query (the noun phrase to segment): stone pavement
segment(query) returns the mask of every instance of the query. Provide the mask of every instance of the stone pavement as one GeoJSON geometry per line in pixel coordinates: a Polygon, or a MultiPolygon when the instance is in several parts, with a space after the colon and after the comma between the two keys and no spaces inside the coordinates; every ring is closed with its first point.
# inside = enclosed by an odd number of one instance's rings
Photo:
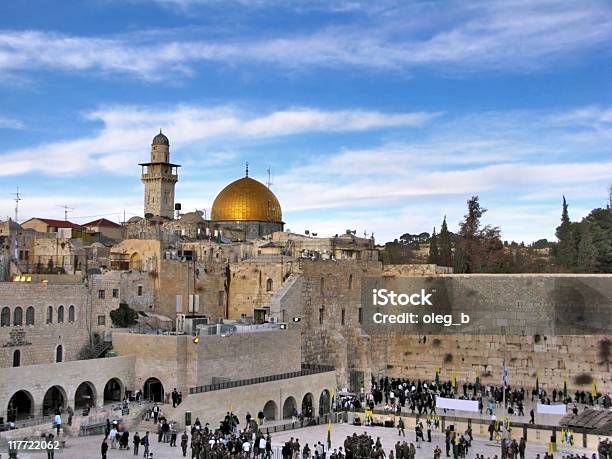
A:
{"type": "MultiPolygon", "coordinates": [[[[332,424],[332,448],[342,446],[345,438],[355,432],[359,434],[366,432],[374,438],[379,437],[386,450],[390,451],[399,437],[396,429],[377,427],[358,427],[347,424],[332,424]]],[[[55,459],[86,459],[101,458],[100,447],[103,437],[99,435],[95,436],[72,438],[68,439],[66,449],[55,452],[55,459]]],[[[273,445],[279,447],[291,437],[298,438],[302,447],[307,443],[311,446],[319,441],[326,445],[327,431],[327,426],[320,425],[311,427],[272,434],[273,445]]],[[[154,459],[180,459],[182,455],[180,447],[170,447],[166,444],[159,444],[153,435],[150,451],[154,453],[154,459]]],[[[477,452],[493,458],[496,453],[500,457],[500,444],[479,439],[475,439],[467,459],[475,457],[477,452]]],[[[444,454],[444,435],[435,432],[432,436],[432,443],[425,443],[417,451],[417,458],[432,458],[435,445],[439,445],[444,454]]],[[[528,444],[526,458],[533,459],[538,453],[542,457],[546,448],[544,444],[528,444]]],[[[111,459],[128,459],[136,457],[130,451],[122,451],[109,449],[107,457],[111,459]]],[[[19,452],[18,459],[46,459],[46,452],[19,452]]],[[[576,448],[570,449],[561,448],[554,458],[561,458],[563,453],[586,453],[590,458],[593,452],[576,448]]],[[[414,441],[414,432],[406,432],[406,439],[409,443],[414,441]]],[[[0,453],[2,459],[9,457],[4,448],[0,453]]]]}

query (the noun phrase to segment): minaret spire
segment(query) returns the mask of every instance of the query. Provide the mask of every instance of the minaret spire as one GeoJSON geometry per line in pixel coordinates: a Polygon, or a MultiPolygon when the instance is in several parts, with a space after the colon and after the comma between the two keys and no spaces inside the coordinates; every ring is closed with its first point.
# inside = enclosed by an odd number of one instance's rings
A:
{"type": "Polygon", "coordinates": [[[246,177],[250,176],[249,175],[249,164],[247,160],[246,165],[246,169],[245,174],[246,172],[246,177]]]}

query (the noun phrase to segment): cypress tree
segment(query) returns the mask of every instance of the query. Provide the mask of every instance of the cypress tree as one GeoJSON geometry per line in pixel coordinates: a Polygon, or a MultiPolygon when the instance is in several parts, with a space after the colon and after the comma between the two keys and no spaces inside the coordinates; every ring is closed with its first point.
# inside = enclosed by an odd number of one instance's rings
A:
{"type": "Polygon", "coordinates": [[[449,267],[453,266],[452,257],[452,246],[451,235],[448,229],[446,220],[446,216],[444,216],[440,232],[438,238],[438,260],[437,265],[449,267]]]}
{"type": "Polygon", "coordinates": [[[561,224],[556,229],[556,235],[558,239],[558,243],[556,251],[556,260],[559,265],[569,270],[575,269],[576,263],[576,240],[568,212],[568,205],[564,195],[561,220],[561,224]]]}
{"type": "Polygon", "coordinates": [[[428,263],[433,264],[438,264],[439,258],[438,244],[435,226],[433,229],[432,235],[430,239],[430,243],[428,259],[428,263]]]}
{"type": "Polygon", "coordinates": [[[597,271],[598,252],[593,240],[592,234],[588,224],[583,222],[580,226],[580,241],[578,245],[576,260],[576,267],[579,272],[588,273],[592,273],[597,271]]]}

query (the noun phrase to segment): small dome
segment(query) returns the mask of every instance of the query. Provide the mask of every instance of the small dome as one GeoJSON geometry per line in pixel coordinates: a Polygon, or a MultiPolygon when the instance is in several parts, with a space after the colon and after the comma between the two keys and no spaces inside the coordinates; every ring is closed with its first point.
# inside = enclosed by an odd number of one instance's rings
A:
{"type": "Polygon", "coordinates": [[[245,177],[231,183],[220,192],[213,203],[211,213],[211,220],[216,222],[223,221],[257,221],[282,223],[282,214],[279,202],[275,195],[263,184],[249,177],[245,177]]]}
{"type": "Polygon", "coordinates": [[[204,220],[201,215],[197,212],[189,212],[187,213],[182,215],[180,221],[183,223],[191,223],[191,224],[204,222],[204,220]]]}
{"type": "Polygon", "coordinates": [[[160,128],[160,132],[153,138],[152,145],[162,145],[169,146],[169,140],[162,132],[160,128]]]}

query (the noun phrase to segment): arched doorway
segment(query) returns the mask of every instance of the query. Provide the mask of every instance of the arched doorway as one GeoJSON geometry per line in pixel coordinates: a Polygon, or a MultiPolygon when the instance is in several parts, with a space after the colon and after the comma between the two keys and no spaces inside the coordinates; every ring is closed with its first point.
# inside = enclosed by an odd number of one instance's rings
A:
{"type": "Polygon", "coordinates": [[[153,377],[146,380],[144,384],[143,390],[144,398],[155,402],[164,402],[164,388],[160,380],[153,377]]]}
{"type": "Polygon", "coordinates": [[[272,400],[270,400],[264,405],[263,412],[264,416],[267,421],[274,420],[276,419],[277,411],[277,407],[276,403],[272,400]]]}
{"type": "Polygon", "coordinates": [[[283,419],[289,419],[292,417],[297,406],[295,399],[291,396],[285,400],[285,401],[283,405],[283,419]]]}
{"type": "Polygon", "coordinates": [[[309,418],[313,417],[313,395],[310,393],[308,393],[304,395],[302,402],[301,411],[303,415],[307,418],[309,418]]]}
{"type": "Polygon", "coordinates": [[[75,393],[75,409],[78,410],[95,406],[96,402],[96,395],[95,386],[90,382],[87,381],[80,384],[77,389],[75,393]]]}
{"type": "Polygon", "coordinates": [[[66,397],[64,389],[59,386],[53,386],[48,389],[44,396],[42,409],[44,417],[45,416],[54,414],[58,411],[63,411],[66,401],[66,397]]]}
{"type": "Polygon", "coordinates": [[[139,271],[142,267],[142,260],[139,253],[135,252],[130,257],[130,264],[129,266],[131,270],[139,271]]]}
{"type": "Polygon", "coordinates": [[[324,390],[323,390],[320,396],[319,405],[319,415],[324,415],[330,413],[331,406],[330,401],[331,403],[330,392],[326,389],[324,390]]]}
{"type": "Polygon", "coordinates": [[[118,402],[122,400],[123,392],[123,385],[118,378],[111,378],[106,384],[104,388],[104,404],[109,404],[114,402],[118,402]]]}
{"type": "Polygon", "coordinates": [[[14,394],[9,401],[7,408],[7,422],[13,422],[29,418],[33,413],[33,398],[31,394],[24,390],[20,390],[14,394]]]}

